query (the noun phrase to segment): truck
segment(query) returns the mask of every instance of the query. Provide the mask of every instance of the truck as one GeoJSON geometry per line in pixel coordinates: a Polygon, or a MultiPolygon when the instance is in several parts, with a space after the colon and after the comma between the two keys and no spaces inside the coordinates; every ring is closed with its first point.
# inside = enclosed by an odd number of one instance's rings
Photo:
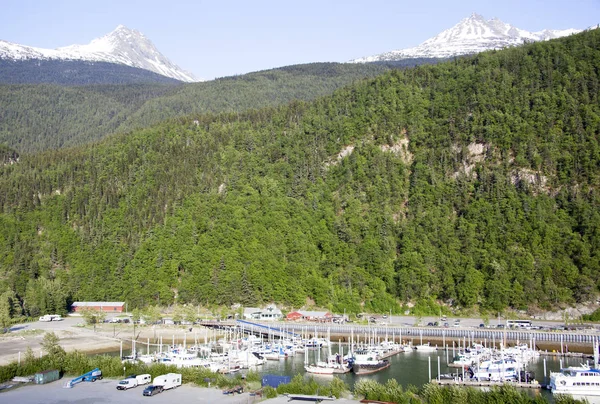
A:
{"type": "Polygon", "coordinates": [[[171,373],[167,373],[169,374],[162,375],[155,377],[152,384],[155,386],[161,386],[163,390],[166,390],[178,387],[182,384],[182,378],[181,374],[171,373]]]}
{"type": "Polygon", "coordinates": [[[141,375],[133,375],[126,378],[120,381],[116,387],[119,390],[125,390],[136,387],[139,385],[144,385],[150,383],[151,379],[150,374],[143,374],[141,375]]]}

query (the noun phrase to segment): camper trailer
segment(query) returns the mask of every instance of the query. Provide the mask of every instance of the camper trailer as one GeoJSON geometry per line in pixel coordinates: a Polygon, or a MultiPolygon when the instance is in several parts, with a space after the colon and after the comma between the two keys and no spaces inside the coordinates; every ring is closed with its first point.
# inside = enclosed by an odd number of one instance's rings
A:
{"type": "Polygon", "coordinates": [[[162,375],[155,377],[152,384],[156,386],[162,386],[163,390],[166,390],[178,387],[182,384],[182,378],[181,374],[171,373],[167,373],[169,374],[162,375]]]}

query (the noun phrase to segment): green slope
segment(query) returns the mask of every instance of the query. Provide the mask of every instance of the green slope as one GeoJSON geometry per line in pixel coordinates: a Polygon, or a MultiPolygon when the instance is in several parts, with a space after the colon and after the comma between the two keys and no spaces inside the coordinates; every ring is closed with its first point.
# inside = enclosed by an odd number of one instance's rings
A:
{"type": "Polygon", "coordinates": [[[386,73],[310,103],[298,101],[288,105],[239,113],[194,115],[107,139],[89,146],[20,157],[20,163],[3,166],[0,178],[0,288],[14,294],[30,314],[54,310],[67,298],[78,300],[128,300],[130,307],[175,302],[213,304],[278,302],[299,306],[308,300],[337,311],[397,310],[403,301],[427,303],[436,298],[460,307],[478,306],[494,312],[506,308],[548,307],[588,300],[597,294],[600,277],[600,201],[598,194],[600,171],[600,108],[599,103],[600,31],[594,30],[571,37],[494,52],[442,64],[386,73]]]}
{"type": "Polygon", "coordinates": [[[194,113],[239,111],[283,104],[296,99],[309,100],[329,94],[335,89],[367,77],[372,77],[389,69],[385,66],[354,64],[316,63],[305,65],[292,66],[200,83],[175,85],[171,84],[145,84],[74,86],[66,87],[48,84],[36,85],[0,85],[0,142],[25,153],[79,145],[95,141],[115,132],[126,132],[132,129],[146,127],[167,119],[176,118],[194,113]]]}

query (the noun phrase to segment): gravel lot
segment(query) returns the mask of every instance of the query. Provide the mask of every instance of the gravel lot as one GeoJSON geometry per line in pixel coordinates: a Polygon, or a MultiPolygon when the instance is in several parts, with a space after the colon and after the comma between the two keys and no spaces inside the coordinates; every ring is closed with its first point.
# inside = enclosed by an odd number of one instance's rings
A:
{"type": "MultiPolygon", "coordinates": [[[[27,385],[0,393],[0,403],[37,404],[65,404],[70,403],[83,404],[102,403],[131,404],[135,403],[156,404],[185,404],[189,403],[206,404],[211,403],[244,404],[259,402],[260,398],[252,396],[247,393],[233,395],[223,395],[221,390],[208,388],[193,387],[189,385],[184,385],[172,390],[168,390],[151,397],[142,396],[144,385],[124,391],[116,390],[117,380],[104,379],[94,382],[83,382],[76,385],[72,389],[63,388],[64,383],[69,379],[64,378],[55,382],[44,385],[27,385]]],[[[265,404],[282,404],[288,402],[288,398],[283,396],[273,399],[260,401],[265,404]]],[[[343,399],[333,401],[340,404],[354,404],[359,402],[343,399]]]]}

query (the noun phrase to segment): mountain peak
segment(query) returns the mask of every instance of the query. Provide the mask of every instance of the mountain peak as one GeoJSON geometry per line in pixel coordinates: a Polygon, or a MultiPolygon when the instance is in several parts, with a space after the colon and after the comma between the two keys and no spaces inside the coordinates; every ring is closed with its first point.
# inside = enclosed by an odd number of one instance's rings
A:
{"type": "Polygon", "coordinates": [[[476,13],[477,12],[473,12],[467,19],[468,20],[476,21],[480,21],[485,22],[485,18],[481,15],[476,13]]]}
{"type": "Polygon", "coordinates": [[[446,58],[461,55],[477,53],[488,50],[520,45],[527,41],[536,41],[545,40],[580,32],[580,30],[572,29],[559,31],[547,29],[539,32],[531,32],[517,28],[496,18],[486,20],[483,16],[473,12],[469,17],[465,18],[452,27],[425,41],[417,47],[388,52],[378,55],[358,59],[351,61],[360,63],[382,61],[392,61],[417,58],[446,58]]]}
{"type": "Polygon", "coordinates": [[[113,31],[99,38],[94,39],[87,45],[72,45],[58,48],[54,50],[35,48],[0,41],[0,58],[17,60],[32,59],[50,59],[79,60],[115,63],[148,70],[164,76],[187,82],[198,81],[194,76],[175,65],[157,50],[153,43],[140,32],[120,24],[113,31]]]}

